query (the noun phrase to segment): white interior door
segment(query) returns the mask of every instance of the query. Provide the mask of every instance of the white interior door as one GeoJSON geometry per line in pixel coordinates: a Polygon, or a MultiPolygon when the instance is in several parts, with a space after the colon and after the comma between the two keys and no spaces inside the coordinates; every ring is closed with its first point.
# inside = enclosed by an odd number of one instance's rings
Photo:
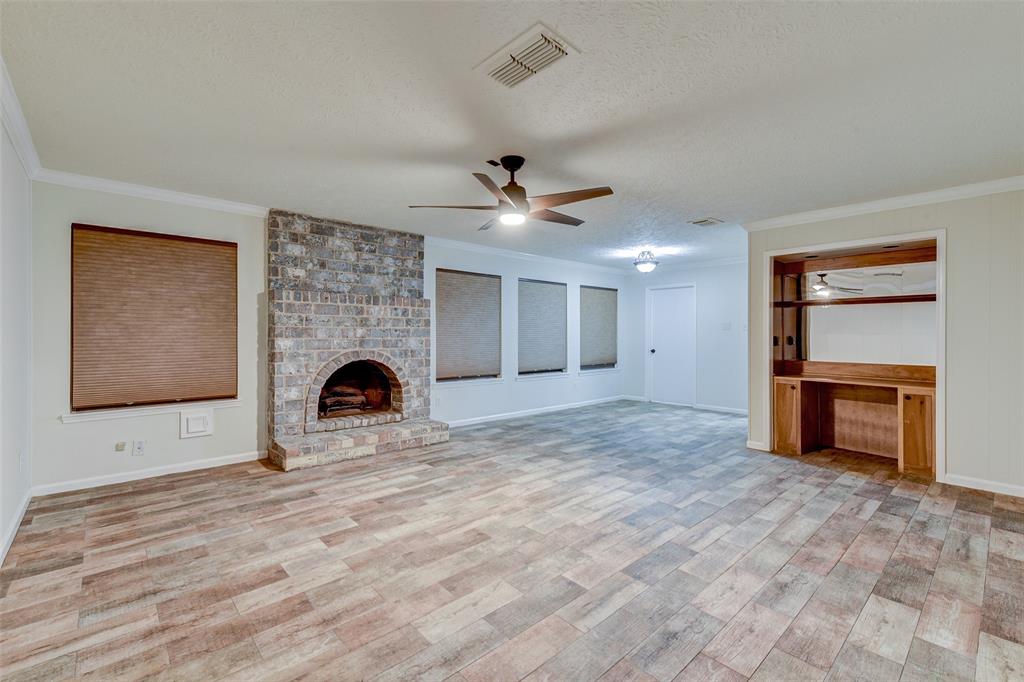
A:
{"type": "Polygon", "coordinates": [[[692,406],[696,401],[696,310],[695,287],[682,287],[651,290],[649,359],[650,396],[652,401],[692,406]]]}

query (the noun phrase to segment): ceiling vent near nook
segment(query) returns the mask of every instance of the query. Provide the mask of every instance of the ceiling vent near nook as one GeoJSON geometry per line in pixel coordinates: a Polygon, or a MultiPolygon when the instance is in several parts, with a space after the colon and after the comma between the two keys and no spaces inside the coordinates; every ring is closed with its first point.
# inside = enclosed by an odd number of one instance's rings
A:
{"type": "Polygon", "coordinates": [[[697,219],[688,221],[688,223],[696,226],[700,226],[704,227],[717,225],[722,224],[724,221],[720,219],[712,217],[704,217],[706,218],[697,219]]]}
{"type": "Polygon", "coordinates": [[[541,23],[537,23],[510,43],[504,46],[476,67],[501,84],[510,88],[515,86],[574,51],[566,40],[541,23]]]}

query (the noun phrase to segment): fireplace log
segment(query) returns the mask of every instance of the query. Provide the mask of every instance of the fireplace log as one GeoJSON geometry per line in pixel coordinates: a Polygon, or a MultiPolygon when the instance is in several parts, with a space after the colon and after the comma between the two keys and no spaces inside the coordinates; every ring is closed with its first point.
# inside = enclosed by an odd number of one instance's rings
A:
{"type": "Polygon", "coordinates": [[[330,396],[321,399],[320,404],[327,407],[359,407],[367,403],[366,396],[359,395],[357,396],[330,396]]]}
{"type": "Polygon", "coordinates": [[[332,387],[327,391],[329,395],[342,396],[362,396],[363,392],[358,388],[342,385],[338,385],[332,387]]]}

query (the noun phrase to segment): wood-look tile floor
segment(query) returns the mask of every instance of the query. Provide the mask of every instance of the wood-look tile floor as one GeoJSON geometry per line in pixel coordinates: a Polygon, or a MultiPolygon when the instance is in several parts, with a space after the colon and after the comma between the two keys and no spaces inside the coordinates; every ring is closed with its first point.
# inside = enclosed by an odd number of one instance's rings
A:
{"type": "Polygon", "coordinates": [[[889,461],[834,453],[800,458],[777,457],[744,449],[745,421],[737,416],[625,402],[455,430],[450,444],[285,474],[252,463],[34,499],[0,575],[0,670],[5,679],[259,679],[528,681],[623,680],[1019,680],[1024,678],[1024,500],[900,478],[889,461]]]}

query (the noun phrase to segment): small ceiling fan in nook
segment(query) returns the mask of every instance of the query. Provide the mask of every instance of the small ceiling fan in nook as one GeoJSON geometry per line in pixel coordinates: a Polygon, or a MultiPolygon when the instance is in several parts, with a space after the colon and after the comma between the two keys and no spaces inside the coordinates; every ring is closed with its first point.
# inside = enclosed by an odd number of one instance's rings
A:
{"type": "Polygon", "coordinates": [[[525,162],[525,157],[514,155],[500,157],[500,162],[491,160],[487,162],[493,166],[500,166],[510,173],[509,183],[500,188],[489,176],[483,173],[472,173],[475,178],[497,199],[497,205],[413,205],[409,208],[444,208],[473,210],[496,211],[497,215],[481,226],[478,230],[488,230],[498,221],[506,225],[518,225],[524,223],[527,218],[573,226],[580,226],[585,221],[550,209],[559,206],[613,194],[611,187],[606,186],[530,197],[526,195],[526,189],[515,182],[515,173],[521,169],[525,162]]]}

